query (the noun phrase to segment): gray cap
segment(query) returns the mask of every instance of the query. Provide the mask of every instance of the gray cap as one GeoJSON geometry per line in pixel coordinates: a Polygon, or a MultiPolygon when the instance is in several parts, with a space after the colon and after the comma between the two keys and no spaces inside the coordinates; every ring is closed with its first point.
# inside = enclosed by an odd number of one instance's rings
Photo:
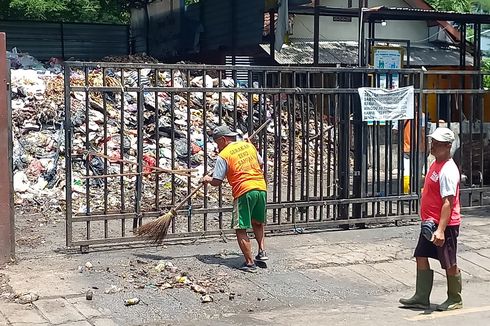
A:
{"type": "Polygon", "coordinates": [[[212,137],[216,140],[217,139],[221,137],[234,137],[238,135],[238,133],[231,131],[231,130],[228,126],[224,125],[223,125],[216,127],[213,131],[212,137]]]}

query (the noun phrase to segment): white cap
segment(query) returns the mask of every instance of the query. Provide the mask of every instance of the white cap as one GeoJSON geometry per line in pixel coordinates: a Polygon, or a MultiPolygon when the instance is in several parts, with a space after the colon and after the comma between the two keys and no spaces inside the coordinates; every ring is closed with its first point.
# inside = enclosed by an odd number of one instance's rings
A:
{"type": "Polygon", "coordinates": [[[440,142],[448,142],[452,143],[455,139],[455,136],[453,132],[449,128],[443,127],[439,127],[431,134],[427,136],[440,142]]]}

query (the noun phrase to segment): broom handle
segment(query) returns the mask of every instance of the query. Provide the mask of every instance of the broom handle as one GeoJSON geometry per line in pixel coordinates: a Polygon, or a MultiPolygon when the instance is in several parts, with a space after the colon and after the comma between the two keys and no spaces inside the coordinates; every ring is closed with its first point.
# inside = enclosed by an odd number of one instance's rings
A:
{"type": "MultiPolygon", "coordinates": [[[[204,183],[201,183],[200,185],[195,188],[192,192],[176,205],[173,209],[173,211],[176,211],[183,207],[187,201],[195,195],[204,185],[204,183]]],[[[272,120],[273,119],[268,119],[268,120],[249,136],[248,139],[252,139],[254,137],[266,127],[272,120]]],[[[212,175],[214,171],[214,169],[208,173],[208,175],[212,175]]]]}

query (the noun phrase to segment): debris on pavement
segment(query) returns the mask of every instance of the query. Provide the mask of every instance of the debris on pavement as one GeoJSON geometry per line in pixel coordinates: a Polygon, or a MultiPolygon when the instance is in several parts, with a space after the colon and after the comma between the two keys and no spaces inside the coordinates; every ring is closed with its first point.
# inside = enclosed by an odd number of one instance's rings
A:
{"type": "Polygon", "coordinates": [[[92,300],[93,298],[93,294],[94,294],[92,290],[88,289],[90,290],[87,290],[86,295],[86,300],[92,300]]]}
{"type": "Polygon", "coordinates": [[[201,302],[204,303],[212,302],[214,301],[212,297],[209,295],[203,295],[201,298],[201,302]]]}
{"type": "Polygon", "coordinates": [[[16,295],[16,297],[15,302],[21,304],[29,304],[39,299],[39,295],[33,292],[26,292],[28,293],[24,293],[16,295]]]}
{"type": "Polygon", "coordinates": [[[124,303],[126,306],[137,305],[140,301],[140,299],[136,297],[137,298],[133,298],[127,299],[125,300],[124,303]]]}
{"type": "Polygon", "coordinates": [[[119,292],[122,291],[122,288],[117,287],[116,285],[110,285],[112,286],[108,288],[103,292],[106,294],[114,294],[119,292]]]}

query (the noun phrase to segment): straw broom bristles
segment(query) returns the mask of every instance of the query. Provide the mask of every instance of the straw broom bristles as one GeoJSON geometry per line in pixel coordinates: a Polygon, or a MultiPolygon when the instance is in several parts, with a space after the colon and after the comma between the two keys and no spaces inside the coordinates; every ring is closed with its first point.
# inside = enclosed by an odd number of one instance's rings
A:
{"type": "Polygon", "coordinates": [[[161,244],[165,238],[167,234],[173,219],[177,214],[174,208],[170,210],[170,211],[164,214],[157,219],[153,221],[147,223],[141,226],[137,230],[137,235],[144,237],[150,242],[157,244],[161,244]]]}
{"type": "MultiPolygon", "coordinates": [[[[198,186],[187,196],[172,209],[168,212],[162,215],[158,218],[141,226],[136,230],[136,234],[145,238],[150,242],[157,244],[161,244],[164,240],[167,234],[170,227],[172,221],[175,217],[177,215],[177,211],[205,185],[202,183],[198,186]]],[[[273,120],[269,119],[256,130],[249,138],[250,140],[254,137],[269,124],[273,120]]]]}
{"type": "Polygon", "coordinates": [[[157,244],[161,244],[165,238],[168,232],[168,230],[174,217],[177,215],[177,211],[205,185],[202,183],[197,187],[187,196],[172,209],[168,212],[162,215],[158,218],[141,226],[136,230],[136,234],[144,237],[150,242],[157,244]]]}

